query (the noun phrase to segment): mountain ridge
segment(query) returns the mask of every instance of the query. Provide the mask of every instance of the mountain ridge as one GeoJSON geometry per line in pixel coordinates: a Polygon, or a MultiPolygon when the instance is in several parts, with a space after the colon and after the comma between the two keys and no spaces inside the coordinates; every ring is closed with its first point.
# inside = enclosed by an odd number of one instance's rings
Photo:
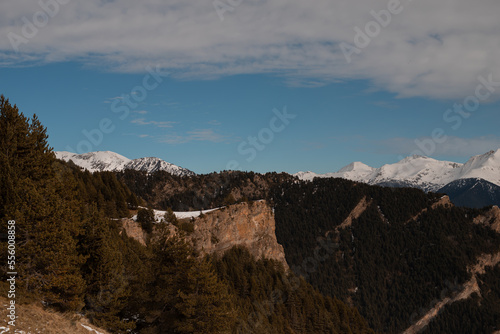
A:
{"type": "Polygon", "coordinates": [[[302,180],[311,180],[317,177],[338,177],[374,185],[407,186],[419,188],[425,191],[436,191],[448,184],[456,180],[472,178],[479,178],[494,184],[500,187],[500,149],[495,150],[497,151],[492,150],[484,154],[471,157],[465,164],[453,162],[437,160],[429,157],[421,156],[409,156],[393,164],[386,164],[378,168],[374,168],[359,162],[355,162],[348,165],[333,173],[318,174],[313,172],[299,172],[293,175],[302,180]]]}
{"type": "Polygon", "coordinates": [[[165,161],[156,157],[149,157],[134,159],[130,159],[117,153],[110,151],[99,151],[79,154],[63,151],[56,151],[55,154],[58,159],[66,161],[70,160],[78,166],[91,172],[102,171],[112,171],[117,172],[129,169],[151,173],[158,171],[165,171],[174,175],[181,176],[188,176],[196,174],[188,169],[187,169],[165,161]]]}

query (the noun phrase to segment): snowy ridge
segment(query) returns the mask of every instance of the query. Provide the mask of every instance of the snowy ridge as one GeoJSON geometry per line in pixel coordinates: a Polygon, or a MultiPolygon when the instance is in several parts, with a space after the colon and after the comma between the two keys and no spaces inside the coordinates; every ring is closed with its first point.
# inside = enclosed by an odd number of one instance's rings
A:
{"type": "MultiPolygon", "coordinates": [[[[195,218],[201,216],[199,215],[204,214],[218,210],[222,209],[220,208],[213,208],[215,209],[210,209],[198,211],[175,211],[173,212],[177,219],[195,218]]],[[[165,211],[153,209],[154,214],[155,216],[155,220],[157,223],[164,222],[164,217],[167,211],[165,211]]],[[[135,221],[137,221],[137,215],[133,215],[131,219],[135,221]]],[[[138,208],[142,208],[144,207],[140,207],[138,208]]]]}
{"type": "Polygon", "coordinates": [[[194,173],[184,168],[175,165],[155,157],[149,157],[145,158],[141,158],[137,159],[131,161],[125,165],[125,169],[130,169],[152,173],[158,171],[166,171],[172,174],[183,176],[186,175],[194,175],[194,173]]]}
{"type": "Polygon", "coordinates": [[[100,171],[118,171],[123,170],[125,165],[132,160],[113,152],[109,151],[103,151],[91,152],[82,154],[78,154],[64,151],[60,151],[58,152],[54,152],[57,158],[61,160],[67,161],[71,160],[77,165],[91,172],[100,171]]]}
{"type": "Polygon", "coordinates": [[[334,173],[318,174],[311,172],[300,172],[293,175],[303,180],[311,180],[315,177],[333,177],[342,178],[372,184],[398,186],[407,186],[420,188],[426,191],[435,191],[447,184],[460,179],[479,178],[500,186],[500,149],[472,157],[464,164],[446,161],[441,161],[427,157],[415,155],[406,158],[394,164],[387,164],[379,168],[373,168],[362,163],[358,162],[354,162],[334,173]]]}
{"type": "Polygon", "coordinates": [[[70,152],[61,151],[55,152],[56,158],[66,161],[72,160],[77,165],[91,172],[102,171],[122,171],[126,169],[130,169],[152,173],[158,171],[165,171],[174,175],[181,176],[185,176],[194,175],[195,173],[189,170],[154,157],[142,158],[132,160],[113,152],[107,151],[100,151],[81,154],[72,153],[70,152]]]}

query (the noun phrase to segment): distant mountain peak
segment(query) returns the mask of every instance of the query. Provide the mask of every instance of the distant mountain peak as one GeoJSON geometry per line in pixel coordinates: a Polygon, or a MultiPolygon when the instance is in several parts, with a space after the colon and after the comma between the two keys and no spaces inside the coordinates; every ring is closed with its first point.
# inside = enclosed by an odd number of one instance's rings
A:
{"type": "Polygon", "coordinates": [[[368,170],[370,171],[375,169],[361,162],[357,161],[358,162],[353,162],[339,170],[338,173],[350,172],[358,170],[368,170]]]}
{"type": "Polygon", "coordinates": [[[126,164],[124,168],[127,169],[132,169],[141,171],[145,171],[151,173],[162,170],[172,173],[172,174],[184,176],[185,175],[194,175],[194,173],[184,168],[180,167],[156,157],[147,157],[133,160],[126,164]]]}
{"type": "Polygon", "coordinates": [[[114,152],[108,151],[99,151],[80,154],[62,151],[55,152],[56,158],[67,161],[71,160],[77,165],[92,172],[99,171],[121,171],[127,169],[142,171],[149,173],[152,173],[158,171],[165,171],[178,176],[194,175],[195,173],[189,170],[165,161],[156,157],[141,158],[132,160],[114,152]]]}
{"type": "Polygon", "coordinates": [[[438,160],[431,158],[427,156],[414,154],[414,155],[409,156],[404,158],[397,163],[405,163],[414,161],[418,160],[421,161],[425,161],[429,162],[438,161],[438,160]]]}
{"type": "Polygon", "coordinates": [[[475,178],[482,179],[500,186],[500,149],[490,151],[484,154],[472,157],[464,164],[453,162],[436,160],[436,159],[420,155],[415,155],[409,156],[393,164],[386,164],[379,168],[373,168],[360,162],[354,162],[344,167],[336,173],[317,174],[312,172],[294,174],[301,179],[311,180],[315,177],[338,177],[360,182],[389,186],[400,186],[420,188],[426,191],[435,191],[447,184],[456,180],[475,178]]]}

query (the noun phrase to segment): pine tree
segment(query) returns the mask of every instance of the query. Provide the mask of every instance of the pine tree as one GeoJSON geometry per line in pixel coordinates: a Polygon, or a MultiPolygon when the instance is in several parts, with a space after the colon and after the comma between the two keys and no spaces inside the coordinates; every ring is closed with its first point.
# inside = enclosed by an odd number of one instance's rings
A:
{"type": "Polygon", "coordinates": [[[137,215],[137,220],[141,225],[144,230],[148,233],[151,233],[153,229],[153,224],[155,221],[155,215],[153,210],[149,208],[140,208],[137,215]]]}
{"type": "Polygon", "coordinates": [[[21,113],[16,106],[12,106],[6,98],[0,96],[0,167],[3,171],[0,175],[0,219],[16,220],[16,239],[18,247],[17,257],[18,261],[17,266],[19,287],[27,292],[36,294],[49,304],[64,309],[78,309],[83,306],[82,297],[85,285],[80,273],[80,267],[84,260],[82,256],[78,254],[76,240],[80,228],[77,215],[78,205],[74,198],[74,185],[63,180],[68,176],[56,174],[56,160],[48,144],[46,131],[35,114],[31,120],[21,113]]]}
{"type": "Polygon", "coordinates": [[[82,252],[87,256],[87,260],[83,268],[87,284],[86,295],[86,311],[88,317],[97,325],[113,331],[124,331],[132,329],[136,326],[131,322],[121,321],[119,314],[126,306],[127,299],[131,293],[128,286],[128,281],[125,272],[124,258],[120,250],[122,247],[122,241],[116,230],[113,230],[106,219],[100,217],[98,212],[94,209],[94,215],[85,223],[82,241],[83,248],[82,252]]]}
{"type": "Polygon", "coordinates": [[[178,299],[175,308],[180,317],[175,324],[176,332],[181,333],[197,333],[201,334],[218,333],[223,333],[229,331],[235,320],[235,311],[232,307],[232,296],[227,292],[227,288],[223,283],[219,281],[217,275],[212,269],[211,264],[208,260],[200,260],[186,272],[186,277],[177,295],[178,299]]]}
{"type": "Polygon", "coordinates": [[[178,220],[172,209],[172,208],[168,207],[164,216],[164,220],[176,226],[178,225],[178,220]]]}

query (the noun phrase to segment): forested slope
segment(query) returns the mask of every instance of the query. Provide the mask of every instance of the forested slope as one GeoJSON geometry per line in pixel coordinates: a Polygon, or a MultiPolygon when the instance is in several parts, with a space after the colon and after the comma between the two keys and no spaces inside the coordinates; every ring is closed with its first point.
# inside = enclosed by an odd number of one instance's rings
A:
{"type": "MultiPolygon", "coordinates": [[[[182,231],[173,236],[166,224],[158,224],[147,237],[147,246],[127,237],[121,227],[119,218],[127,216],[141,201],[142,193],[132,186],[132,191],[111,173],[90,173],[81,171],[78,167],[56,160],[49,145],[46,130],[36,116],[28,118],[1,95],[0,107],[0,234],[7,235],[8,221],[15,221],[16,241],[16,303],[36,303],[58,312],[82,313],[94,324],[113,333],[373,333],[356,309],[340,301],[323,296],[308,283],[285,272],[281,263],[270,260],[254,260],[245,249],[232,250],[222,258],[201,258],[185,240],[182,231]]],[[[259,177],[251,179],[246,175],[230,180],[249,185],[248,193],[258,197],[270,189],[267,185],[257,186],[259,177]]],[[[0,241],[2,268],[0,290],[4,296],[9,288],[7,281],[7,239],[0,241]]],[[[224,188],[212,201],[234,201],[224,188]]],[[[206,206],[213,202],[203,200],[203,196],[195,198],[206,206]]],[[[204,189],[202,182],[193,189],[204,189]]],[[[235,192],[231,196],[244,196],[235,192]]]]}
{"type": "MultiPolygon", "coordinates": [[[[370,186],[340,179],[317,179],[312,182],[288,182],[275,190],[276,231],[278,240],[284,247],[288,264],[322,292],[327,295],[338,298],[357,308],[374,329],[385,332],[396,333],[408,327],[429,309],[435,301],[459,291],[462,284],[471,278],[467,268],[473,264],[482,253],[497,253],[500,249],[500,236],[488,227],[474,224],[472,219],[482,211],[472,209],[458,208],[448,204],[434,205],[442,196],[413,189],[399,189],[370,186]],[[347,227],[338,228],[363,199],[370,203],[347,227]]],[[[439,322],[444,326],[448,323],[446,319],[439,322]]],[[[484,324],[485,328],[489,328],[491,321],[484,324]]],[[[500,315],[496,307],[492,313],[500,315]]],[[[484,326],[478,323],[474,326],[484,326]]]]}

